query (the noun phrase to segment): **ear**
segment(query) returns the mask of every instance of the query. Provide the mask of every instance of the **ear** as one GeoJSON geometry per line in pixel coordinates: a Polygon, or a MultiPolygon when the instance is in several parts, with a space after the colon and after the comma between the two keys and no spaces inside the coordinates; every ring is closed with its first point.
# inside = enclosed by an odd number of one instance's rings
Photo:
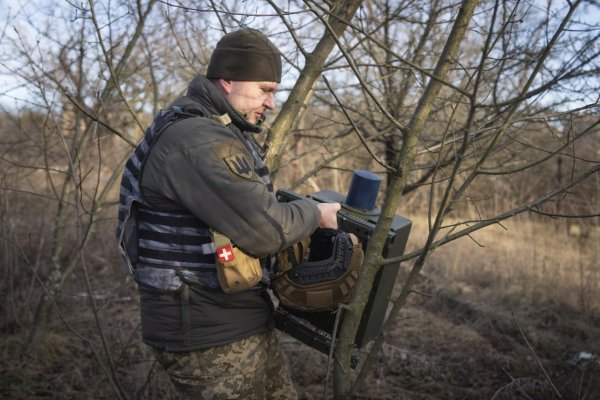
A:
{"type": "Polygon", "coordinates": [[[219,82],[219,85],[224,93],[225,94],[227,95],[231,93],[232,89],[231,80],[227,80],[220,78],[218,82],[219,82]]]}

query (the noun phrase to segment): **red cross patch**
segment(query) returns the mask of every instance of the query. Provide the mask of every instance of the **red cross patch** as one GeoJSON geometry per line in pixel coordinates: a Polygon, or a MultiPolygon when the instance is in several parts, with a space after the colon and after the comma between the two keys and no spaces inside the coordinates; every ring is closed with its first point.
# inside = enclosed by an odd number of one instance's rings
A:
{"type": "Polygon", "coordinates": [[[223,264],[234,260],[234,255],[233,251],[232,246],[228,245],[223,245],[225,246],[221,246],[216,249],[216,253],[219,263],[223,264]]]}

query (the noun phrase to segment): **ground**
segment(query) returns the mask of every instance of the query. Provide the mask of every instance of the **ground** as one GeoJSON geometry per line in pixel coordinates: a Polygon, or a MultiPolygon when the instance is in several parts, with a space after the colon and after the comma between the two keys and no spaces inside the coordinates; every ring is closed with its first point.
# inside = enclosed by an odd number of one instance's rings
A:
{"type": "MultiPolygon", "coordinates": [[[[496,303],[496,296],[485,296],[495,288],[472,288],[461,282],[437,282],[434,275],[421,278],[418,291],[431,294],[431,297],[414,296],[403,312],[383,349],[372,375],[356,398],[367,399],[590,399],[600,399],[600,319],[598,315],[586,315],[557,303],[522,304],[521,299],[507,297],[500,303],[496,303]]],[[[284,339],[285,347],[291,359],[294,376],[308,399],[324,399],[323,379],[327,358],[291,339],[284,339]],[[305,352],[310,352],[313,357],[306,357],[305,352]]]]}
{"type": "MultiPolygon", "coordinates": [[[[381,353],[363,388],[354,395],[358,399],[461,399],[600,400],[600,271],[597,263],[599,248],[598,231],[588,238],[571,238],[546,225],[520,223],[514,228],[491,230],[477,237],[477,245],[468,240],[438,250],[427,260],[415,289],[422,294],[412,294],[387,336],[381,353]]],[[[27,341],[37,297],[37,287],[24,270],[22,283],[9,286],[0,327],[0,399],[115,399],[120,389],[131,399],[171,399],[173,392],[165,373],[156,365],[151,351],[141,342],[139,326],[139,306],[136,288],[120,269],[107,270],[106,261],[99,258],[88,265],[98,313],[99,326],[92,313],[82,277],[77,275],[67,282],[53,309],[52,320],[42,340],[33,346],[27,341]],[[110,352],[111,362],[107,360],[103,340],[110,352]]],[[[332,391],[331,374],[326,386],[328,357],[281,333],[282,346],[289,359],[294,381],[304,399],[325,399],[325,389],[332,391]]],[[[401,265],[392,299],[399,293],[413,261],[401,265]]],[[[415,229],[411,236],[416,244],[422,243],[423,233],[415,229]]],[[[370,346],[361,349],[364,358],[370,346]]]]}

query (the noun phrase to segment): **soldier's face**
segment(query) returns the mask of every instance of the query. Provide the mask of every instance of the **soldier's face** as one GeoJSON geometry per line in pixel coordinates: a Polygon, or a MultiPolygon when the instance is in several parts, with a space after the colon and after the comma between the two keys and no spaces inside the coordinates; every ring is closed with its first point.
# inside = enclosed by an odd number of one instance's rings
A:
{"type": "Polygon", "coordinates": [[[259,82],[247,81],[222,81],[222,83],[226,98],[236,109],[242,113],[247,121],[254,124],[264,120],[264,113],[268,110],[275,110],[274,94],[279,87],[279,83],[264,81],[259,82]]]}

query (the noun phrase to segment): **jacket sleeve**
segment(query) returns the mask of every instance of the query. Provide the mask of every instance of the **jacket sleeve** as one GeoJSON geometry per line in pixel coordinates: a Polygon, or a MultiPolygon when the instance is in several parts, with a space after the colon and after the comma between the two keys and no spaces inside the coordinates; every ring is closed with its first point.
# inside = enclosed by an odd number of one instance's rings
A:
{"type": "Polygon", "coordinates": [[[204,222],[229,237],[232,242],[249,253],[260,257],[277,252],[307,237],[317,228],[320,218],[320,213],[314,200],[306,199],[285,203],[278,202],[273,194],[254,172],[252,157],[239,140],[228,128],[211,126],[222,131],[208,135],[203,135],[203,141],[196,140],[168,154],[164,154],[164,167],[161,171],[163,188],[165,195],[194,214],[204,222]]]}

